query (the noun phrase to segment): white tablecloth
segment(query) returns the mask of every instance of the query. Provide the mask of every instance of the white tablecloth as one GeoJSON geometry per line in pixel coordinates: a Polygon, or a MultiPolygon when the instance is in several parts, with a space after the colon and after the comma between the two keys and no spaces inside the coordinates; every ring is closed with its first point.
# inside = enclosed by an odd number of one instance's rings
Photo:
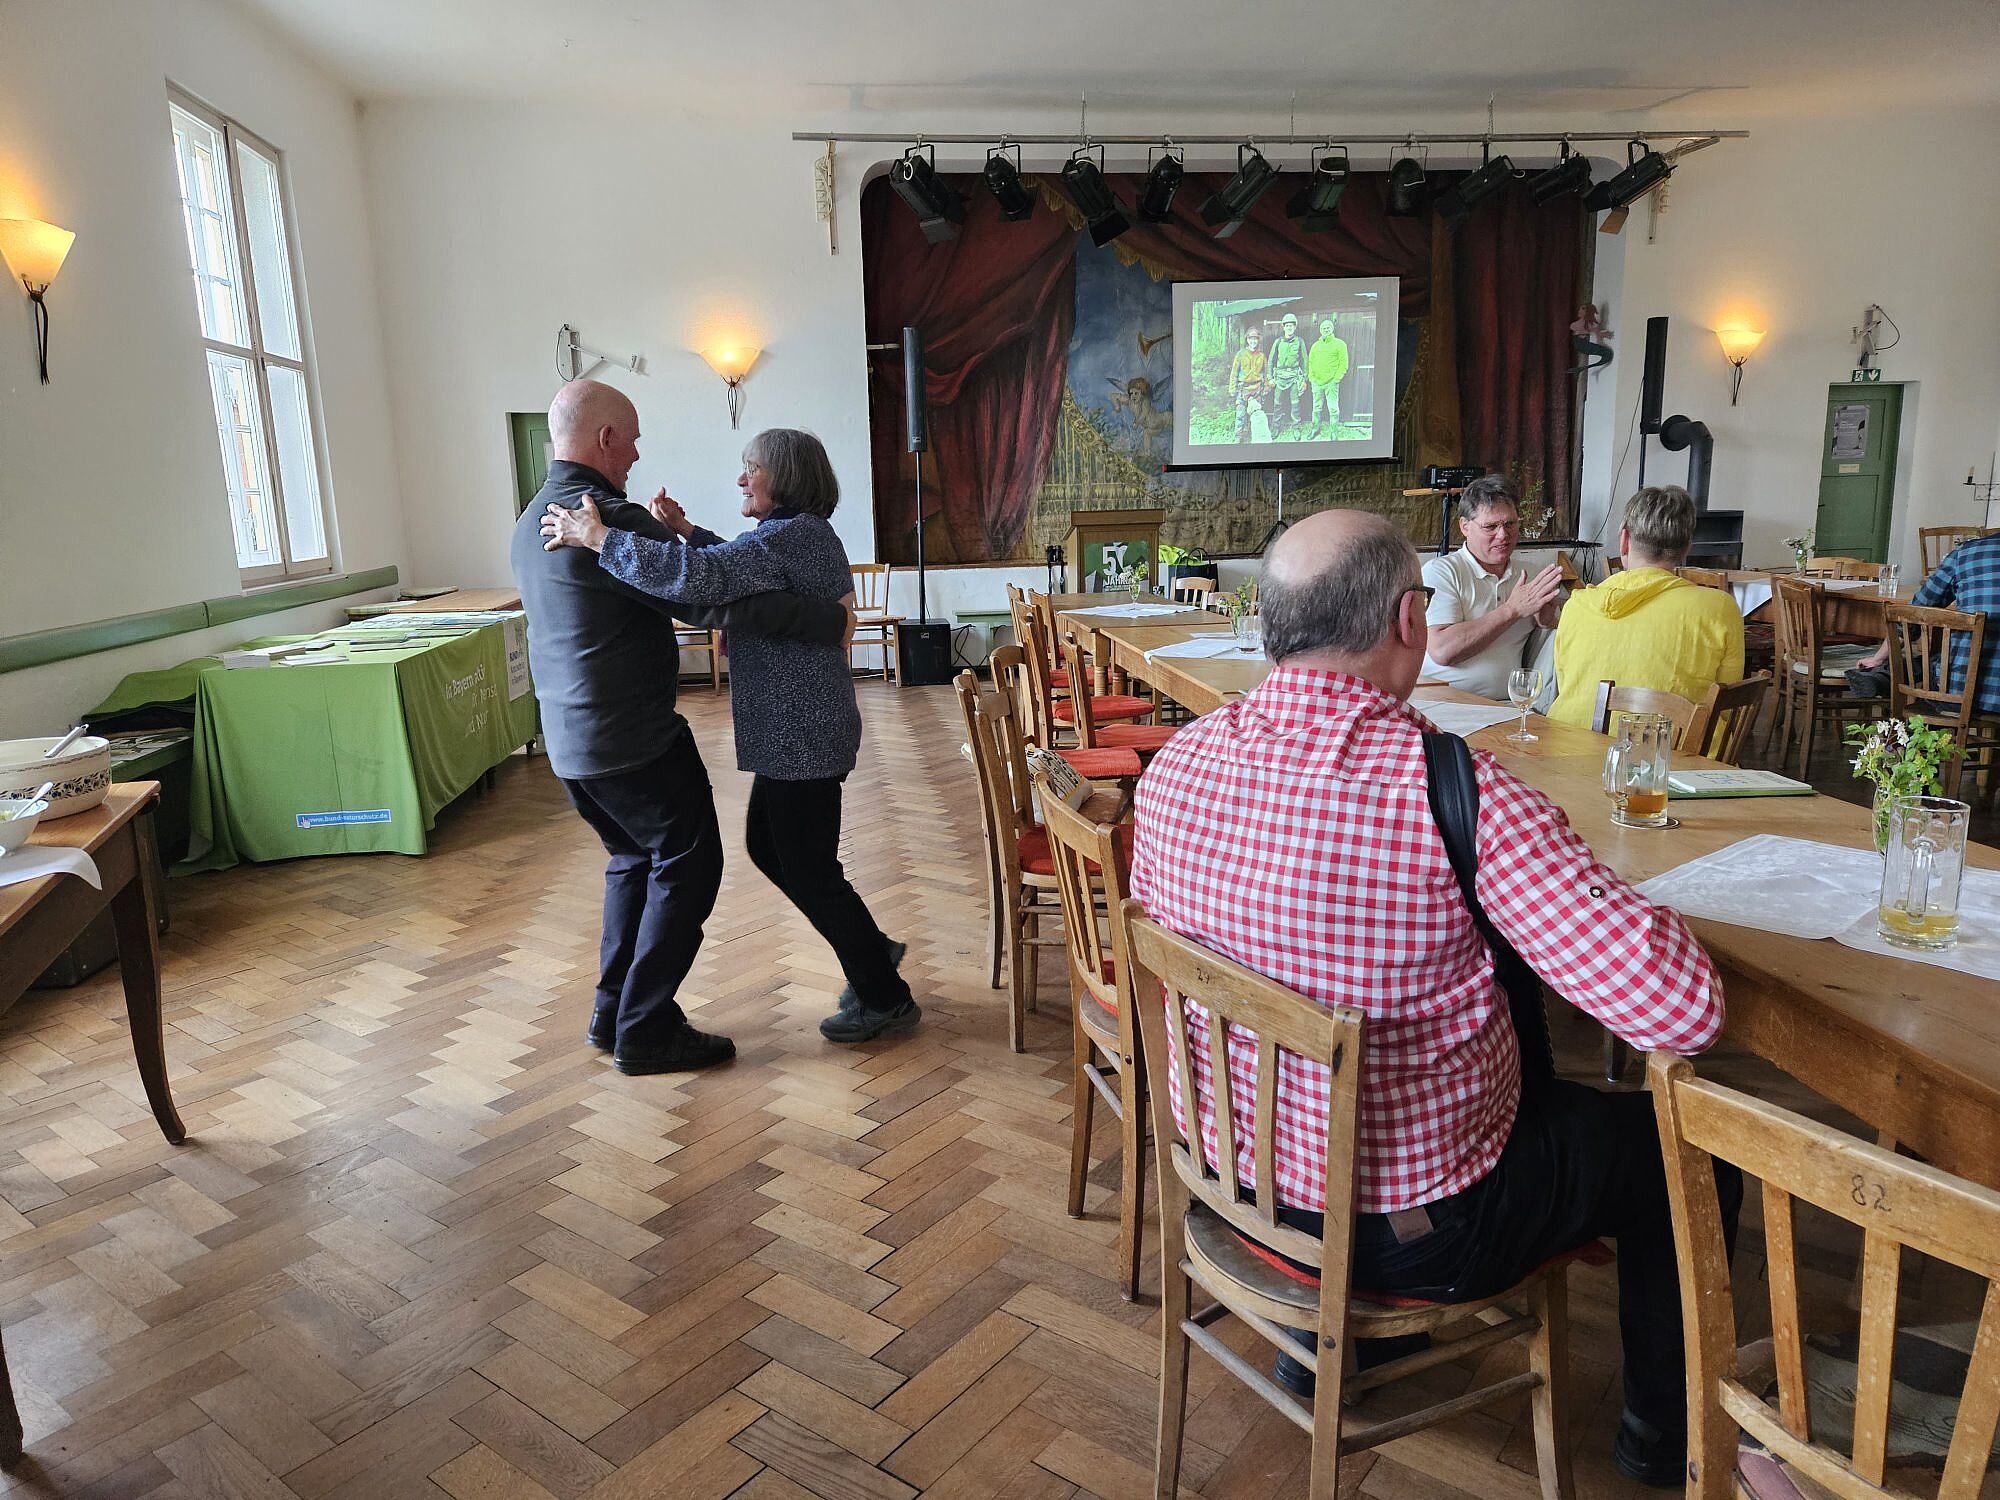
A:
{"type": "Polygon", "coordinates": [[[1136,602],[1128,602],[1119,604],[1068,610],[1062,612],[1068,614],[1131,619],[1180,614],[1195,606],[1136,602]]]}

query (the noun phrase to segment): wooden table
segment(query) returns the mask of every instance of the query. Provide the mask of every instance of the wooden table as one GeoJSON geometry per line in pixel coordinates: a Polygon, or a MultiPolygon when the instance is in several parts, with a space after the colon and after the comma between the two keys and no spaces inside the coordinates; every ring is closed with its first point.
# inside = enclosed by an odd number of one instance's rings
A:
{"type": "MultiPolygon", "coordinates": [[[[1916,586],[1902,583],[1893,596],[1881,596],[1873,584],[1863,581],[1863,588],[1826,588],[1822,600],[1823,628],[1828,634],[1842,634],[1883,638],[1887,633],[1885,606],[1891,602],[1907,604],[1913,602],[1916,586]]],[[[1794,573],[1756,570],[1727,570],[1725,575],[1731,583],[1770,582],[1777,578],[1798,578],[1794,573]]],[[[1767,621],[1771,619],[1772,602],[1768,601],[1746,614],[1746,620],[1767,621]]],[[[1850,582],[1844,579],[1806,578],[1799,581],[1821,584],[1850,582]]]]}
{"type": "MultiPolygon", "coordinates": [[[[1698,919],[1691,926],[1724,973],[1728,1036],[1942,1168],[2000,1189],[2000,986],[1966,975],[1881,955],[1698,919]]],[[[1536,718],[1534,744],[1509,743],[1505,724],[1468,738],[1559,804],[1608,866],[1637,882],[1761,832],[1858,847],[1873,846],[1870,810],[1829,797],[1676,800],[1671,807],[1683,826],[1665,831],[1614,826],[1600,783],[1606,738],[1536,718]]],[[[1175,631],[1116,628],[1106,633],[1114,662],[1197,712],[1208,712],[1251,688],[1270,670],[1264,661],[1146,659],[1143,651],[1174,637],[1175,631]]],[[[1973,844],[1967,858],[1976,867],[2000,869],[2000,850],[1973,844]]],[[[1424,687],[1421,695],[1479,702],[1450,688],[1424,687]]],[[[1713,762],[1679,756],[1676,763],[1713,767],[1713,762]]]]}

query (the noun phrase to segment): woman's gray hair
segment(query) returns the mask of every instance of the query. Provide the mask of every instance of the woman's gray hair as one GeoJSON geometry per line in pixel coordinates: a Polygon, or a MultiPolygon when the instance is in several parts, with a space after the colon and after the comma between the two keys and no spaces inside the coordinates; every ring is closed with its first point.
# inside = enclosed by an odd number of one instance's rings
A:
{"type": "Polygon", "coordinates": [[[1696,516],[1695,503],[1685,487],[1668,485],[1645,487],[1636,492],[1628,502],[1623,521],[1634,551],[1676,566],[1682,562],[1693,541],[1696,516]]]}
{"type": "Polygon", "coordinates": [[[809,432],[796,429],[768,429],[755,435],[744,449],[744,460],[759,467],[766,475],[774,507],[830,518],[839,501],[839,484],[829,458],[820,440],[809,432]]]}
{"type": "Polygon", "coordinates": [[[1482,510],[1503,505],[1513,508],[1518,515],[1521,505],[1520,493],[1513,482],[1504,475],[1488,474],[1473,481],[1461,491],[1458,502],[1458,516],[1468,524],[1475,522],[1482,510]]]}
{"type": "Polygon", "coordinates": [[[1286,567],[1267,566],[1260,590],[1265,652],[1275,662],[1316,650],[1356,655],[1375,647],[1388,631],[1403,596],[1421,583],[1419,558],[1407,537],[1384,519],[1343,547],[1331,563],[1308,577],[1294,577],[1286,567]]]}

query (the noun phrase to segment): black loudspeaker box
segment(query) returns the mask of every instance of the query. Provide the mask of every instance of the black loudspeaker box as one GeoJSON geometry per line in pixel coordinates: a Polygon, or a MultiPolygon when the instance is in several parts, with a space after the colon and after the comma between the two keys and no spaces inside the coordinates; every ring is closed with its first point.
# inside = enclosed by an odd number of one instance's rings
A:
{"type": "Polygon", "coordinates": [[[951,642],[951,624],[941,620],[906,620],[898,626],[898,672],[900,682],[908,687],[943,684],[952,681],[951,642]]]}
{"type": "Polygon", "coordinates": [[[1640,417],[1640,429],[1647,434],[1658,433],[1662,420],[1664,373],[1669,319],[1664,316],[1648,318],[1640,417]]]}
{"type": "Polygon", "coordinates": [[[907,325],[902,332],[906,418],[907,451],[918,452],[926,448],[927,393],[925,384],[922,336],[917,328],[907,325]]]}

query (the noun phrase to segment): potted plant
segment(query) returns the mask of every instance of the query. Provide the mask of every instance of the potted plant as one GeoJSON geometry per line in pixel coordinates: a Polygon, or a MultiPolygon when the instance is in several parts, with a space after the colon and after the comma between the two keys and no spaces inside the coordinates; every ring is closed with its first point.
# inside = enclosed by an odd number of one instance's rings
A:
{"type": "Polygon", "coordinates": [[[1960,747],[1951,735],[1913,715],[1905,721],[1888,717],[1867,725],[1849,725],[1847,733],[1857,752],[1851,766],[1856,776],[1874,783],[1873,821],[1875,844],[1879,853],[1887,848],[1891,804],[1901,797],[1942,794],[1941,770],[1946,762],[1961,755],[1960,747]]]}
{"type": "Polygon", "coordinates": [[[1815,532],[1810,529],[1799,535],[1783,539],[1783,544],[1792,551],[1794,559],[1794,571],[1802,573],[1812,557],[1815,540],[1815,532]]]}
{"type": "Polygon", "coordinates": [[[1216,570],[1207,552],[1200,546],[1185,547],[1163,541],[1158,548],[1158,557],[1165,571],[1164,586],[1170,594],[1174,584],[1183,578],[1198,576],[1216,579],[1216,570]]]}

